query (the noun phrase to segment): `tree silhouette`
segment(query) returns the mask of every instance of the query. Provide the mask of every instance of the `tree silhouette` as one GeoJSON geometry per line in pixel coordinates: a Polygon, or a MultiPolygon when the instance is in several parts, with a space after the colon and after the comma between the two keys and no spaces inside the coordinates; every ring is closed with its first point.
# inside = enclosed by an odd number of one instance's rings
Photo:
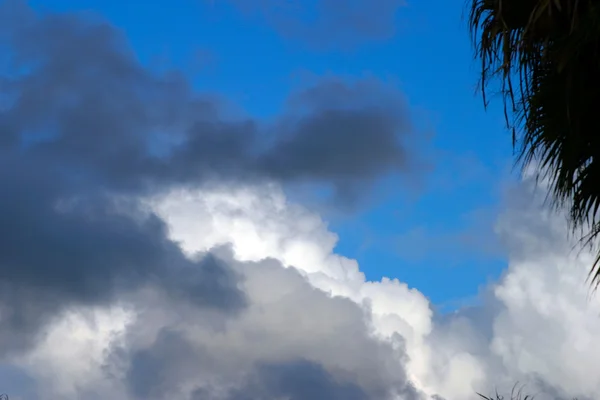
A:
{"type": "MultiPolygon", "coordinates": [[[[535,165],[538,178],[548,179],[551,187],[549,199],[551,205],[568,209],[573,233],[581,231],[584,243],[590,245],[600,233],[599,209],[600,199],[600,0],[470,0],[469,26],[475,46],[476,57],[481,63],[481,86],[485,107],[488,103],[487,94],[493,81],[499,83],[499,93],[503,99],[506,121],[513,134],[513,143],[518,163],[522,168],[535,165]]],[[[600,282],[599,254],[590,270],[591,282],[597,287],[600,282]]]]}

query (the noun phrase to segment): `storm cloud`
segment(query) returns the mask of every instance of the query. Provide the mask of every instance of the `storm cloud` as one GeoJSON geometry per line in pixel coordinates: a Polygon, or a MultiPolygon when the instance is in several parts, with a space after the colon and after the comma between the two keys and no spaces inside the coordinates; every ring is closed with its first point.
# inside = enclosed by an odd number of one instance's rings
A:
{"type": "Polygon", "coordinates": [[[9,1],[0,8],[0,308],[0,385],[15,399],[215,400],[329,399],[370,400],[471,399],[496,387],[510,389],[515,380],[534,382],[533,390],[590,398],[600,390],[596,367],[600,352],[593,344],[600,331],[598,299],[587,296],[583,282],[594,253],[573,254],[572,244],[564,240],[565,221],[531,204],[529,198],[513,194],[496,226],[510,258],[504,276],[487,288],[487,298],[481,303],[439,319],[424,294],[397,279],[368,280],[356,261],[336,254],[337,238],[321,217],[286,199],[286,189],[304,183],[329,187],[338,201],[369,192],[379,178],[392,174],[413,176],[420,171],[418,139],[403,97],[392,87],[373,79],[326,78],[290,94],[280,115],[266,121],[237,114],[218,95],[198,93],[178,71],[159,74],[139,63],[121,31],[92,14],[39,14],[22,3],[9,1]]]}
{"type": "Polygon", "coordinates": [[[409,118],[399,102],[392,107],[360,101],[385,87],[376,81],[349,84],[333,79],[292,96],[286,113],[272,123],[226,116],[228,108],[213,96],[197,94],[180,73],[156,74],[139,63],[121,32],[95,15],[38,13],[20,1],[6,1],[0,7],[0,44],[2,51],[0,83],[0,179],[3,195],[0,200],[0,278],[2,282],[3,323],[0,332],[0,351],[25,345],[32,331],[66,304],[96,304],[108,302],[118,293],[153,283],[173,292],[189,291],[191,300],[230,312],[244,306],[244,294],[237,289],[238,279],[224,264],[190,262],[166,236],[163,222],[149,210],[141,208],[137,199],[181,185],[220,182],[249,182],[278,181],[286,184],[311,183],[329,186],[339,193],[358,193],[348,188],[368,188],[382,175],[410,170],[412,158],[404,143],[412,134],[409,118]],[[338,98],[333,103],[319,101],[325,95],[338,98]],[[352,97],[336,95],[340,90],[352,97]]]}
{"type": "Polygon", "coordinates": [[[148,202],[168,226],[168,235],[182,247],[189,259],[220,264],[241,277],[238,288],[245,294],[245,306],[233,316],[192,302],[155,286],[121,293],[119,301],[107,306],[78,306],[59,316],[29,351],[8,361],[26,376],[5,382],[7,390],[17,395],[37,384],[39,399],[119,399],[153,398],[226,400],[239,398],[270,399],[279,396],[300,397],[312,389],[311,396],[347,396],[360,399],[406,399],[425,398],[474,399],[477,393],[509,393],[516,380],[525,385],[524,391],[545,398],[568,397],[592,398],[600,386],[594,367],[599,355],[589,345],[600,329],[597,300],[586,295],[584,279],[593,253],[573,254],[572,243],[564,242],[565,220],[525,200],[525,191],[513,195],[498,223],[498,232],[512,251],[508,269],[498,281],[490,285],[482,302],[440,318],[420,292],[393,278],[367,282],[356,261],[334,253],[337,237],[319,216],[288,200],[275,185],[260,187],[226,187],[193,191],[177,190],[148,202]]]}
{"type": "MultiPolygon", "coordinates": [[[[600,381],[593,368],[600,354],[592,345],[600,329],[598,297],[590,292],[585,280],[596,253],[587,248],[579,249],[574,238],[565,241],[569,231],[566,217],[544,208],[545,186],[526,177],[520,184],[510,183],[504,192],[505,196],[495,227],[498,240],[508,249],[509,262],[501,277],[482,288],[479,297],[455,312],[438,315],[421,292],[396,279],[384,278],[380,281],[368,281],[356,261],[335,252],[338,237],[320,216],[291,201],[277,188],[224,188],[215,191],[177,192],[155,201],[155,208],[170,227],[169,233],[190,255],[229,242],[238,260],[260,260],[266,257],[277,258],[283,265],[298,267],[312,285],[335,296],[351,299],[369,311],[372,330],[384,342],[399,340],[401,350],[395,355],[415,387],[431,396],[436,395],[446,399],[476,399],[476,393],[492,394],[497,391],[508,396],[516,381],[523,387],[523,392],[541,398],[592,398],[600,386],[600,381]]],[[[269,285],[270,280],[260,279],[263,285],[269,285]]],[[[305,307],[313,313],[314,307],[305,307]]]]}
{"type": "Polygon", "coordinates": [[[133,291],[122,297],[124,314],[102,311],[91,312],[89,307],[74,308],[70,317],[49,327],[49,335],[37,343],[28,355],[16,363],[30,373],[44,390],[39,392],[40,399],[114,398],[119,399],[263,400],[274,398],[338,400],[397,399],[415,400],[423,398],[409,381],[404,367],[405,349],[401,339],[382,341],[371,334],[370,313],[351,300],[331,295],[313,287],[302,273],[293,268],[284,268],[277,260],[267,259],[257,262],[234,261],[230,247],[217,247],[211,253],[197,254],[196,259],[210,258],[226,264],[244,278],[241,284],[248,305],[233,318],[205,307],[199,307],[155,288],[133,291]]]}

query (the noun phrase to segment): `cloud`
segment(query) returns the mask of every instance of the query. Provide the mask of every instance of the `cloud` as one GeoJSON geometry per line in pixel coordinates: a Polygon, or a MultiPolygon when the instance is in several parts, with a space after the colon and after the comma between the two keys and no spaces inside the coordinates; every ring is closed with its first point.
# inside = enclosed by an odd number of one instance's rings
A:
{"type": "MultiPolygon", "coordinates": [[[[10,107],[3,117],[7,140],[14,146],[25,141],[34,149],[27,157],[45,157],[46,165],[60,156],[60,165],[71,165],[96,176],[94,184],[129,192],[144,189],[151,185],[196,182],[202,179],[312,181],[339,187],[355,184],[364,185],[383,174],[409,170],[414,160],[409,147],[413,130],[403,97],[374,79],[350,84],[331,77],[291,96],[287,112],[267,127],[248,117],[236,118],[228,116],[226,105],[209,96],[194,92],[184,77],[176,72],[159,77],[139,64],[120,32],[110,25],[79,14],[62,14],[39,17],[26,8],[24,21],[4,34],[6,47],[15,62],[4,76],[3,85],[10,107]],[[367,144],[374,150],[370,152],[362,151],[367,144]]],[[[8,20],[13,11],[8,2],[3,13],[8,20]]]]}
{"type": "Polygon", "coordinates": [[[342,384],[336,383],[321,366],[304,361],[296,361],[291,363],[261,365],[257,370],[256,374],[248,385],[232,396],[233,399],[245,399],[268,398],[273,395],[294,400],[308,399],[329,400],[342,399],[359,400],[368,398],[365,392],[357,385],[350,383],[342,384]]]}
{"type": "MultiPolygon", "coordinates": [[[[509,262],[502,278],[484,291],[480,305],[459,311],[437,323],[430,340],[439,358],[438,365],[444,366],[469,356],[472,373],[479,370],[481,376],[472,389],[492,394],[496,388],[506,393],[518,381],[525,386],[524,391],[531,393],[541,393],[545,398],[568,397],[591,398],[598,392],[600,381],[589,369],[599,359],[591,340],[600,332],[598,316],[600,305],[597,296],[593,295],[586,283],[586,275],[594,254],[587,249],[580,251],[573,240],[567,240],[569,230],[564,215],[549,211],[543,204],[545,190],[543,186],[534,191],[532,179],[526,177],[523,183],[507,190],[504,209],[497,222],[496,231],[508,250],[509,262]]],[[[438,382],[450,392],[460,381],[440,367],[428,382],[438,382]]]]}
{"type": "Polygon", "coordinates": [[[283,268],[278,261],[242,262],[233,260],[230,249],[218,248],[211,253],[245,277],[243,287],[249,306],[232,318],[153,289],[146,289],[131,293],[112,309],[75,309],[50,327],[49,335],[41,341],[23,358],[16,358],[14,362],[30,374],[43,390],[38,393],[40,399],[69,398],[163,399],[167,398],[182,399],[196,398],[217,399],[270,399],[279,396],[300,400],[310,393],[311,398],[385,399],[390,398],[420,399],[420,395],[407,379],[404,367],[404,349],[402,341],[384,342],[372,336],[367,312],[351,300],[340,297],[334,298],[310,285],[302,274],[292,268],[283,268]]]}
{"type": "Polygon", "coordinates": [[[313,48],[324,49],[337,48],[348,49],[372,40],[383,40],[392,37],[396,30],[397,14],[400,8],[405,4],[405,0],[379,0],[375,1],[357,0],[344,1],[340,0],[312,0],[280,2],[275,0],[230,0],[245,13],[257,13],[276,29],[281,34],[289,38],[307,43],[313,48]]]}
{"type": "Polygon", "coordinates": [[[593,340],[600,332],[597,298],[588,296],[584,281],[592,253],[573,253],[563,219],[540,208],[525,191],[511,192],[497,230],[510,255],[507,270],[500,280],[487,288],[479,305],[445,316],[434,314],[425,295],[397,280],[367,281],[356,262],[334,252],[337,238],[318,215],[285,199],[285,187],[305,182],[330,186],[341,199],[367,191],[380,176],[396,172],[413,172],[416,161],[412,154],[413,129],[401,96],[374,79],[351,83],[331,78],[290,96],[284,114],[269,122],[231,116],[225,104],[194,92],[182,75],[158,75],[140,65],[117,29],[88,15],[38,15],[21,3],[4,2],[1,11],[0,39],[2,43],[0,177],[4,195],[0,199],[0,353],[3,369],[26,387],[14,394],[41,399],[214,399],[329,398],[374,399],[469,398],[498,386],[508,388],[518,379],[546,392],[591,398],[600,389],[593,340]]]}
{"type": "Polygon", "coordinates": [[[206,185],[216,182],[278,182],[285,185],[304,183],[324,185],[333,189],[339,200],[350,200],[383,176],[394,173],[412,172],[413,158],[408,148],[412,131],[404,104],[397,102],[391,107],[373,100],[386,85],[373,81],[352,84],[333,80],[323,81],[290,97],[290,106],[284,114],[269,123],[230,115],[227,106],[212,96],[197,94],[183,76],[175,72],[157,75],[139,63],[120,30],[91,14],[39,14],[20,1],[8,1],[1,4],[0,46],[3,54],[0,71],[0,182],[4,195],[0,200],[0,256],[1,304],[0,353],[22,350],[36,341],[41,328],[70,307],[108,305],[128,293],[153,286],[195,304],[233,314],[246,306],[245,294],[239,288],[240,278],[228,265],[209,258],[192,261],[167,237],[165,224],[152,210],[142,207],[137,199],[185,184],[206,185]],[[337,97],[337,101],[323,104],[322,99],[337,97]],[[351,97],[339,97],[340,90],[351,97]]]}
{"type": "Polygon", "coordinates": [[[308,387],[318,391],[310,396],[366,398],[475,398],[475,392],[509,391],[516,381],[526,384],[525,391],[550,395],[592,397],[600,385],[593,368],[599,355],[593,350],[593,338],[599,333],[598,301],[585,290],[584,277],[591,253],[573,253],[571,243],[564,241],[565,221],[532,202],[527,186],[508,192],[507,205],[496,226],[510,253],[510,263],[502,278],[482,292],[481,303],[447,315],[434,315],[425,296],[397,280],[367,281],[355,261],[333,253],[337,238],[318,215],[288,201],[278,185],[180,189],[147,198],[145,204],[167,223],[169,237],[181,246],[188,259],[221,263],[242,278],[239,284],[247,305],[233,317],[149,286],[124,293],[114,305],[77,307],[56,319],[47,336],[22,357],[10,359],[45,390],[47,398],[98,398],[109,395],[117,399],[153,398],[258,399],[286,396],[301,399],[308,387]]]}
{"type": "Polygon", "coordinates": [[[599,381],[589,372],[598,355],[591,351],[592,338],[600,332],[597,316],[600,305],[586,288],[585,275],[593,255],[586,251],[576,252],[571,241],[567,240],[566,218],[548,211],[542,206],[543,189],[532,195],[531,182],[526,179],[524,183],[506,191],[504,208],[496,224],[498,238],[508,250],[509,264],[501,279],[485,288],[478,304],[447,315],[434,315],[425,296],[397,281],[384,279],[380,282],[367,282],[355,262],[333,252],[337,238],[318,216],[299,206],[288,203],[278,187],[225,189],[208,192],[181,191],[152,200],[153,206],[171,228],[170,235],[190,254],[229,242],[237,259],[251,261],[273,256],[285,265],[298,267],[312,285],[334,295],[348,298],[368,309],[371,314],[374,332],[382,341],[400,337],[406,349],[407,374],[416,387],[431,395],[439,395],[445,398],[472,398],[475,392],[509,391],[516,381],[527,384],[526,389],[565,396],[591,397],[598,389],[599,381]]]}
{"type": "Polygon", "coordinates": [[[511,198],[516,199],[514,208],[506,214],[499,225],[499,230],[514,251],[513,260],[502,283],[495,288],[495,296],[506,306],[494,323],[494,336],[490,348],[509,368],[524,373],[535,373],[544,383],[554,385],[562,394],[586,397],[593,397],[600,388],[600,379],[589,370],[600,355],[593,347],[593,339],[600,331],[600,303],[597,295],[593,294],[586,282],[587,272],[594,259],[594,252],[586,248],[580,251],[574,240],[565,240],[568,230],[565,215],[555,215],[541,206],[540,200],[528,207],[522,207],[522,193],[516,192],[511,198]]]}
{"type": "MultiPolygon", "coordinates": [[[[234,190],[223,188],[214,188],[210,192],[184,190],[153,198],[148,201],[170,227],[170,235],[190,255],[225,244],[230,243],[236,259],[247,262],[256,262],[267,257],[276,258],[284,265],[298,268],[313,286],[335,296],[342,296],[364,306],[370,311],[375,337],[403,344],[406,349],[406,356],[402,356],[395,362],[407,364],[409,371],[426,368],[426,359],[422,349],[424,345],[423,338],[432,331],[432,313],[427,299],[417,290],[408,288],[406,284],[386,278],[379,282],[367,282],[356,261],[333,253],[338,236],[328,231],[320,217],[297,205],[288,203],[283,193],[277,186],[255,187],[239,187],[234,190]]],[[[409,374],[412,383],[419,387],[418,376],[409,374]]]]}

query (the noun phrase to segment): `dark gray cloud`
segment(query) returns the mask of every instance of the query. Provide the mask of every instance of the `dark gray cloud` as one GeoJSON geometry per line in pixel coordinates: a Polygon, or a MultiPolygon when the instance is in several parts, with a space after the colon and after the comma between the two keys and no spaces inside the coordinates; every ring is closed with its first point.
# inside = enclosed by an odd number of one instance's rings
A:
{"type": "Polygon", "coordinates": [[[171,184],[211,178],[228,179],[283,179],[287,181],[314,181],[337,186],[350,184],[367,185],[382,174],[408,169],[414,158],[404,146],[409,145],[412,128],[404,105],[397,101],[392,104],[383,84],[345,84],[331,79],[293,96],[292,106],[274,127],[276,135],[267,134],[255,120],[227,120],[220,104],[193,91],[181,75],[156,76],[139,64],[118,31],[105,23],[96,23],[79,15],[51,15],[41,18],[23,16],[15,29],[7,29],[4,35],[10,62],[2,81],[2,88],[9,108],[2,115],[3,135],[13,149],[20,144],[24,157],[41,161],[48,167],[63,169],[66,165],[77,169],[79,177],[93,175],[91,182],[71,176],[71,182],[127,191],[138,190],[153,184],[171,184]],[[162,156],[157,156],[155,149],[160,144],[162,156]],[[23,141],[29,142],[30,148],[23,150],[23,141]]]}
{"type": "Polygon", "coordinates": [[[67,305],[107,303],[120,293],[151,284],[201,305],[229,311],[241,309],[245,296],[238,288],[238,278],[226,266],[210,260],[197,263],[188,260],[167,236],[163,222],[138,204],[135,200],[180,185],[222,181],[279,181],[285,184],[314,183],[329,185],[338,193],[358,193],[354,188],[368,189],[379,176],[408,169],[412,159],[405,147],[411,131],[403,105],[386,106],[375,102],[361,103],[361,98],[373,99],[384,86],[324,82],[291,98],[297,102],[269,128],[250,118],[226,118],[227,107],[212,98],[196,94],[184,77],[176,72],[157,75],[140,64],[119,29],[89,14],[38,14],[24,3],[10,0],[0,4],[0,183],[3,195],[0,199],[0,295],[1,305],[0,352],[27,346],[39,327],[67,305]],[[322,103],[323,93],[340,97],[335,103],[322,103]],[[343,89],[352,91],[352,102],[335,94],[343,89]]]}
{"type": "Polygon", "coordinates": [[[400,8],[405,4],[405,0],[295,0],[282,2],[275,0],[229,0],[246,12],[257,12],[283,35],[296,40],[300,40],[316,48],[323,49],[339,48],[346,49],[359,45],[371,40],[382,40],[391,37],[396,32],[397,15],[400,8]]]}
{"type": "Polygon", "coordinates": [[[136,219],[121,205],[102,196],[86,192],[87,197],[60,204],[65,196],[77,196],[75,192],[61,191],[61,175],[49,174],[43,164],[25,165],[28,159],[21,159],[4,166],[0,175],[7,195],[0,197],[0,224],[0,268],[2,324],[0,331],[0,349],[4,351],[25,346],[30,338],[27,333],[34,333],[37,327],[66,304],[83,304],[106,303],[120,292],[134,289],[142,285],[156,283],[199,304],[233,311],[243,305],[243,295],[237,288],[237,279],[233,273],[208,259],[200,263],[189,261],[175,243],[167,239],[164,224],[155,216],[141,216],[136,219]]]}
{"type": "Polygon", "coordinates": [[[357,180],[367,182],[381,173],[381,166],[385,165],[391,171],[411,171],[418,174],[418,160],[410,154],[412,137],[406,134],[414,130],[403,99],[395,92],[374,79],[366,79],[350,84],[335,78],[330,78],[289,97],[287,104],[289,112],[277,126],[278,139],[268,153],[261,159],[264,171],[274,171],[277,177],[285,180],[300,177],[310,178],[316,176],[336,182],[337,189],[347,185],[354,185],[357,180]]]}
{"type": "Polygon", "coordinates": [[[165,399],[178,394],[176,384],[182,373],[185,373],[185,369],[190,369],[196,362],[196,349],[177,332],[162,330],[158,335],[155,342],[150,347],[136,351],[131,357],[129,368],[126,375],[126,381],[133,397],[141,399],[165,399]]]}
{"type": "MultiPolygon", "coordinates": [[[[106,369],[114,371],[114,381],[122,381],[130,399],[245,400],[265,400],[285,398],[291,400],[355,400],[403,398],[409,400],[422,398],[406,378],[403,349],[372,337],[369,327],[369,315],[357,304],[347,299],[333,297],[312,287],[300,273],[292,268],[285,269],[275,260],[243,263],[234,260],[229,249],[221,247],[207,257],[230,265],[231,269],[244,276],[243,285],[248,298],[248,306],[236,318],[230,319],[219,330],[214,330],[215,323],[207,323],[212,317],[200,308],[182,306],[182,300],[154,294],[137,297],[135,301],[143,311],[127,331],[127,337],[112,348],[112,356],[106,360],[106,369]]],[[[118,398],[119,391],[111,393],[118,398]]]]}
{"type": "MultiPolygon", "coordinates": [[[[233,389],[223,391],[210,386],[202,387],[192,390],[189,400],[267,400],[275,398],[283,398],[291,400],[366,400],[370,398],[360,386],[353,382],[341,382],[335,378],[319,363],[300,359],[292,361],[275,363],[258,362],[243,383],[233,389]]],[[[178,333],[163,331],[158,336],[155,343],[151,347],[138,351],[132,356],[127,376],[128,385],[134,398],[145,399],[163,399],[175,396],[185,398],[186,396],[177,385],[179,377],[186,375],[185,371],[195,367],[199,360],[195,359],[195,349],[178,333]]],[[[210,357],[207,351],[203,356],[202,363],[209,363],[210,357]]]]}
{"type": "Polygon", "coordinates": [[[283,398],[291,400],[303,400],[307,399],[318,400],[367,400],[369,397],[361,387],[352,382],[338,381],[322,366],[313,362],[300,359],[289,362],[275,363],[265,363],[258,365],[248,383],[227,397],[231,400],[265,400],[275,398],[283,398]]]}

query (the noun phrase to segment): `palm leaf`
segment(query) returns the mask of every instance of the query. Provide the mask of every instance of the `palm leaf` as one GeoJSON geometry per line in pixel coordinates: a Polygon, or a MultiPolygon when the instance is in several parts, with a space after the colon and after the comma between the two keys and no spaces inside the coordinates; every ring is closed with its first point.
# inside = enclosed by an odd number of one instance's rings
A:
{"type": "MultiPolygon", "coordinates": [[[[549,202],[554,208],[568,208],[573,231],[583,230],[583,242],[591,246],[600,234],[598,211],[600,204],[600,116],[600,0],[472,0],[469,18],[469,26],[475,46],[475,54],[481,63],[481,87],[485,107],[490,83],[496,81],[500,82],[500,93],[503,99],[506,121],[512,132],[517,164],[524,168],[533,165],[537,166],[538,177],[547,178],[551,184],[549,202]]],[[[591,267],[590,277],[594,285],[600,284],[600,256],[591,267]]]]}

